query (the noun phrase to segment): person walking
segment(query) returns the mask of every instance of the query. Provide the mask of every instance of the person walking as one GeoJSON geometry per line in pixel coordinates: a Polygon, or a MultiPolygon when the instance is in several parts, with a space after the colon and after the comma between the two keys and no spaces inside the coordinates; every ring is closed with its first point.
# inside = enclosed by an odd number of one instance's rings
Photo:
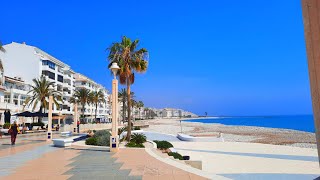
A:
{"type": "Polygon", "coordinates": [[[19,128],[15,120],[14,123],[14,124],[10,126],[9,131],[10,136],[11,134],[11,145],[15,145],[16,138],[18,133],[20,132],[19,128]]]}
{"type": "Polygon", "coordinates": [[[78,119],[77,124],[77,132],[80,133],[80,128],[79,130],[80,126],[80,121],[78,119]]]}

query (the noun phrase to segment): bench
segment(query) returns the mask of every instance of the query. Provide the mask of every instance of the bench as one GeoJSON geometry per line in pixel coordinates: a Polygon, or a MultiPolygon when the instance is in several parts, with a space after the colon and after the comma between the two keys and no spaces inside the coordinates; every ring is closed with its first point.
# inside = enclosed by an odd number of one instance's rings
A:
{"type": "Polygon", "coordinates": [[[74,140],[72,139],[54,139],[52,140],[55,147],[70,147],[74,140]]]}

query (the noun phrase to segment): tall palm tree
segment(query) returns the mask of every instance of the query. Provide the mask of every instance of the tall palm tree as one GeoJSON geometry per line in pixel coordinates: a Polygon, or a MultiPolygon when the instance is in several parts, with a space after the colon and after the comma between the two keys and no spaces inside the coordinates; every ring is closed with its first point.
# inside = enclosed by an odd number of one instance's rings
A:
{"type": "Polygon", "coordinates": [[[95,121],[97,121],[97,109],[99,104],[107,102],[105,100],[105,98],[104,93],[100,90],[96,91],[91,92],[89,96],[90,96],[91,102],[91,103],[95,105],[95,121]]]}
{"type": "MultiPolygon", "coordinates": [[[[38,79],[33,79],[33,81],[34,85],[31,86],[31,90],[27,93],[31,95],[32,96],[27,97],[25,102],[26,102],[27,107],[28,106],[32,105],[32,110],[36,110],[34,109],[40,104],[39,112],[43,112],[43,109],[48,109],[49,104],[48,100],[50,95],[54,96],[53,97],[53,102],[59,110],[60,106],[59,102],[63,103],[62,95],[59,91],[55,90],[54,87],[55,86],[54,82],[50,82],[44,77],[46,76],[42,76],[38,79]]],[[[41,122],[41,118],[39,118],[39,122],[41,122]]]]}
{"type": "Polygon", "coordinates": [[[89,90],[85,88],[81,88],[76,90],[75,91],[73,95],[70,99],[70,103],[74,103],[74,104],[76,103],[81,105],[82,117],[83,118],[84,118],[85,108],[86,105],[90,103],[90,90],[89,90]]]}
{"type": "Polygon", "coordinates": [[[108,58],[110,62],[109,67],[111,67],[111,64],[114,62],[118,63],[120,69],[117,74],[120,80],[120,84],[126,85],[127,89],[127,96],[128,118],[128,125],[127,140],[130,141],[131,135],[131,99],[130,95],[131,89],[131,85],[134,84],[135,76],[134,72],[142,73],[146,71],[148,63],[146,59],[148,54],[146,48],[137,49],[140,40],[131,41],[128,37],[123,36],[121,42],[117,42],[112,44],[108,49],[110,53],[109,54],[108,58]]]}

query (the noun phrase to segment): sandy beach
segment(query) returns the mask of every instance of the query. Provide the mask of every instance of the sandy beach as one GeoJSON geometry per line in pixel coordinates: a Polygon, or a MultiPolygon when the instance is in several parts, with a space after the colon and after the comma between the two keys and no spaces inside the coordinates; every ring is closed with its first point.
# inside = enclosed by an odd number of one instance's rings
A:
{"type": "MultiPolygon", "coordinates": [[[[247,126],[235,126],[219,124],[207,124],[191,122],[186,122],[182,119],[182,132],[189,135],[196,136],[218,136],[221,132],[223,137],[226,142],[241,142],[258,143],[267,144],[282,145],[299,147],[310,148],[316,148],[316,143],[315,134],[307,132],[285,129],[270,128],[247,126]]],[[[155,119],[151,120],[147,120],[135,122],[138,123],[149,124],[149,127],[143,130],[176,135],[176,134],[181,132],[180,119],[155,119]]]]}

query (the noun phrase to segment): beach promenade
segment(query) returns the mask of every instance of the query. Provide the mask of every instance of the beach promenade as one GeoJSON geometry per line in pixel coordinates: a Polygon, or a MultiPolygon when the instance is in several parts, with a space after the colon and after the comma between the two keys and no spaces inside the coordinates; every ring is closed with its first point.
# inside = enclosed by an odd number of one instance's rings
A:
{"type": "Polygon", "coordinates": [[[177,151],[183,155],[189,155],[192,160],[201,160],[202,162],[203,171],[232,179],[244,180],[249,179],[298,179],[296,180],[305,179],[315,179],[320,176],[320,170],[318,160],[317,151],[316,149],[274,145],[253,143],[231,142],[183,142],[173,141],[172,143],[177,151]]]}
{"type": "Polygon", "coordinates": [[[118,179],[164,179],[168,180],[172,179],[185,179],[196,180],[207,179],[191,173],[190,173],[160,161],[148,154],[145,149],[122,149],[116,154],[104,151],[84,150],[80,150],[76,148],[60,148],[52,147],[51,143],[44,140],[45,136],[40,135],[38,136],[31,136],[19,137],[15,146],[11,146],[8,138],[0,139],[0,179],[17,179],[21,180],[26,179],[47,179],[45,180],[54,179],[118,179]]]}

